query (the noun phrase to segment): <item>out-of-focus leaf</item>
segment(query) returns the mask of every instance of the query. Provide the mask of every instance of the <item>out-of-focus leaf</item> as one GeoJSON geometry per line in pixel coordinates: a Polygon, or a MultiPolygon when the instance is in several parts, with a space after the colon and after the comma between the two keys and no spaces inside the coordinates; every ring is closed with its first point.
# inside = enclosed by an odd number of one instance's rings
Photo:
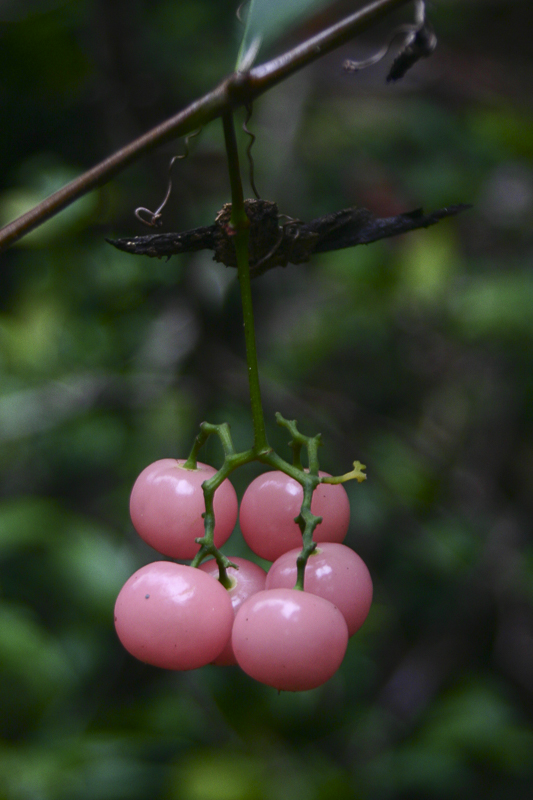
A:
{"type": "Polygon", "coordinates": [[[0,505],[0,558],[4,557],[19,549],[29,546],[48,544],[52,541],[50,534],[63,530],[64,516],[57,504],[45,498],[28,497],[4,500],[0,505]]]}
{"type": "MultiPolygon", "coordinates": [[[[55,157],[39,156],[24,165],[21,171],[24,175],[31,176],[30,183],[7,190],[0,196],[0,225],[4,225],[27,212],[47,197],[62,187],[79,174],[78,170],[60,163],[55,157]]],[[[94,191],[81,198],[48,221],[19,240],[18,247],[42,248],[58,241],[60,238],[86,224],[95,211],[98,203],[98,191],[94,191]]]]}
{"type": "Polygon", "coordinates": [[[431,717],[425,736],[435,746],[443,750],[454,751],[466,758],[471,757],[479,761],[489,761],[500,769],[527,773],[531,768],[531,754],[533,750],[533,733],[513,707],[500,693],[497,688],[480,679],[473,678],[466,683],[450,693],[432,710],[431,717]]]}
{"type": "Polygon", "coordinates": [[[460,520],[437,521],[423,529],[423,534],[410,544],[410,557],[422,564],[424,571],[431,573],[437,578],[446,578],[450,580],[455,580],[471,567],[479,549],[479,543],[473,535],[471,530],[465,529],[460,520]]]}
{"type": "Polygon", "coordinates": [[[380,436],[375,442],[373,455],[374,467],[389,490],[396,499],[403,503],[415,506],[429,503],[433,496],[434,482],[429,466],[417,451],[400,438],[389,434],[380,436]]]}
{"type": "Polygon", "coordinates": [[[22,696],[26,692],[30,692],[38,700],[46,699],[55,690],[65,686],[65,682],[72,677],[71,667],[63,649],[33,617],[27,609],[14,604],[4,602],[0,607],[0,659],[2,666],[4,690],[8,679],[10,684],[16,684],[22,696]]]}
{"type": "Polygon", "coordinates": [[[533,116],[529,110],[520,110],[511,106],[503,106],[505,107],[476,109],[470,116],[470,123],[472,131],[476,139],[504,148],[512,155],[531,159],[533,155],[533,116]]]}
{"type": "Polygon", "coordinates": [[[497,337],[532,340],[533,334],[533,280],[528,272],[514,271],[502,271],[498,273],[479,276],[466,281],[455,290],[450,303],[453,317],[461,332],[469,338],[476,339],[483,337],[497,337]]]}
{"type": "Polygon", "coordinates": [[[234,750],[222,751],[205,750],[188,756],[185,762],[179,766],[174,772],[170,797],[174,800],[242,800],[266,800],[267,796],[265,782],[264,768],[260,760],[244,753],[238,754],[234,750]]]}
{"type": "Polygon", "coordinates": [[[472,777],[455,753],[445,752],[418,743],[414,745],[408,744],[399,750],[390,750],[374,759],[364,766],[364,775],[373,786],[379,787],[383,796],[392,798],[404,793],[420,792],[421,796],[428,796],[446,798],[453,792],[470,783],[472,777]]]}
{"type": "Polygon", "coordinates": [[[0,748],[0,796],[14,800],[26,800],[30,798],[42,798],[46,800],[67,800],[74,797],[78,800],[127,800],[133,798],[140,800],[154,795],[154,768],[143,759],[136,743],[114,736],[89,735],[85,732],[80,736],[73,735],[72,731],[66,731],[63,735],[47,737],[46,741],[24,745],[16,750],[7,746],[0,748]]]}
{"type": "Polygon", "coordinates": [[[67,329],[64,310],[56,297],[42,292],[32,297],[27,297],[19,309],[17,315],[0,316],[0,351],[10,363],[22,365],[45,374],[58,366],[61,356],[61,341],[67,329]]]}
{"type": "Polygon", "coordinates": [[[54,556],[54,564],[64,592],[76,600],[88,615],[111,620],[111,611],[118,593],[123,584],[135,570],[137,566],[130,551],[113,543],[110,533],[84,520],[73,519],[69,526],[68,535],[54,556]]]}
{"type": "Polygon", "coordinates": [[[422,235],[415,234],[405,238],[402,244],[398,296],[405,302],[410,304],[414,302],[431,305],[438,305],[449,286],[454,275],[458,272],[461,265],[457,248],[454,244],[453,230],[445,223],[442,227],[424,231],[422,235]]]}

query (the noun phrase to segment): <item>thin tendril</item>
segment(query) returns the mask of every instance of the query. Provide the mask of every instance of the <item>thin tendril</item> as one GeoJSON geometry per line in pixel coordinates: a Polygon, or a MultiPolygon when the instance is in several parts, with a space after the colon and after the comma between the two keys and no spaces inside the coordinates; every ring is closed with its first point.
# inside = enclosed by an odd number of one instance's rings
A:
{"type": "Polygon", "coordinates": [[[415,24],[417,28],[421,28],[425,24],[426,20],[425,11],[426,13],[425,0],[415,0],[415,24]]]}
{"type": "Polygon", "coordinates": [[[173,156],[170,161],[168,169],[169,174],[167,191],[163,200],[154,213],[147,208],[141,207],[135,209],[135,215],[140,222],[150,227],[160,227],[162,224],[162,212],[170,197],[172,190],[172,184],[171,171],[175,161],[187,158],[189,154],[189,140],[199,135],[201,127],[186,136],[184,144],[186,149],[183,154],[173,156]]]}
{"type": "Polygon", "coordinates": [[[236,16],[239,22],[244,25],[245,21],[242,16],[242,12],[245,6],[249,4],[250,0],[244,0],[238,7],[236,11],[236,16]]]}
{"type": "Polygon", "coordinates": [[[404,50],[411,45],[417,34],[421,32],[426,25],[425,0],[415,0],[415,6],[414,15],[415,19],[414,24],[405,24],[398,27],[393,33],[389,41],[375,54],[367,59],[359,61],[348,59],[344,61],[343,66],[344,71],[349,72],[355,72],[371,66],[382,60],[388,53],[397,37],[405,34],[404,50]]]}
{"type": "Polygon", "coordinates": [[[406,39],[403,47],[396,57],[392,64],[387,77],[387,82],[394,81],[401,79],[410,68],[422,58],[428,58],[434,51],[437,45],[437,38],[431,26],[427,21],[425,15],[425,5],[424,0],[417,0],[415,8],[415,20],[416,26],[406,39]]]}
{"type": "Polygon", "coordinates": [[[255,184],[254,173],[254,160],[251,151],[257,137],[248,129],[248,123],[251,117],[253,109],[251,104],[246,106],[246,117],[243,123],[242,127],[245,133],[250,137],[250,141],[246,150],[246,154],[249,162],[249,179],[251,187],[257,199],[261,199],[255,184]]]}
{"type": "Polygon", "coordinates": [[[346,72],[354,72],[362,70],[375,64],[382,60],[388,53],[397,37],[406,33],[406,42],[410,36],[418,30],[418,26],[410,24],[405,24],[397,28],[392,35],[389,41],[376,53],[367,59],[359,61],[348,59],[343,62],[343,70],[346,72]]]}

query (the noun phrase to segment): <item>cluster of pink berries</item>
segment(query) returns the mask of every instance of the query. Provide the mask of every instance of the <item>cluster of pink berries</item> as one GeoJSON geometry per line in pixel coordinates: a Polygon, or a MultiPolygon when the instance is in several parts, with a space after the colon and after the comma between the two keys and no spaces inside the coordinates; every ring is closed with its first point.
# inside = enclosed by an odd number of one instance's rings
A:
{"type": "MultiPolygon", "coordinates": [[[[239,516],[241,531],[252,552],[273,563],[268,572],[247,559],[229,558],[239,569],[227,568],[232,587],[225,589],[218,579],[219,571],[214,558],[195,567],[159,560],[140,569],[124,584],[115,605],[115,626],[123,646],[139,660],[165,669],[190,670],[212,663],[219,665],[238,664],[249,676],[279,690],[300,691],[314,688],[326,682],[338,669],[344,657],[349,637],[363,625],[372,601],[372,582],[366,565],[354,551],[342,544],[349,525],[349,502],[343,486],[321,483],[313,493],[311,511],[324,520],[315,529],[316,550],[309,558],[305,571],[304,592],[294,589],[302,537],[294,518],[299,514],[304,491],[298,482],[281,472],[271,471],[256,478],[246,490],[239,510],[235,490],[227,478],[214,492],[215,544],[219,549],[229,537],[239,516]]],[[[182,560],[193,559],[200,546],[194,540],[203,536],[204,497],[201,484],[215,474],[214,468],[200,463],[192,470],[184,467],[184,460],[163,459],[147,467],[138,477],[131,494],[130,511],[133,524],[140,536],[163,555],[182,560]]]]}

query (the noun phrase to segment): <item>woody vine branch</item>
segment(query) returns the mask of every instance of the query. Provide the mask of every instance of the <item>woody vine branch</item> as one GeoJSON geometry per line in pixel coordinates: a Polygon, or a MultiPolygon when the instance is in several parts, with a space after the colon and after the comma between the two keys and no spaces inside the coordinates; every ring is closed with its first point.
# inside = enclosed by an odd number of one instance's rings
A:
{"type": "Polygon", "coordinates": [[[382,19],[397,8],[412,2],[412,0],[375,0],[352,14],[279,56],[246,72],[237,72],[228,76],[214,89],[172,117],[116,152],[47,198],[31,210],[0,229],[0,252],[89,192],[102,185],[155,148],[173,139],[187,134],[236,108],[249,105],[258,97],[297,71],[337,48],[382,19]]]}

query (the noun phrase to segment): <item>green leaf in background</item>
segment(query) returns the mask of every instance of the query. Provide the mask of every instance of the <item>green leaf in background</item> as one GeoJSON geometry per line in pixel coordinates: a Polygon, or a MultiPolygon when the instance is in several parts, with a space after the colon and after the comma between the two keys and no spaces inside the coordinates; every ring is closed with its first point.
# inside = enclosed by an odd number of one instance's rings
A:
{"type": "Polygon", "coordinates": [[[326,5],[327,0],[292,0],[288,2],[284,0],[251,0],[246,15],[245,29],[237,61],[236,69],[243,71],[251,67],[259,50],[263,45],[271,42],[294,24],[297,20],[305,17],[320,7],[326,5]]]}
{"type": "MultiPolygon", "coordinates": [[[[0,225],[8,224],[12,220],[25,213],[77,176],[80,170],[62,162],[54,155],[43,153],[28,160],[18,171],[18,185],[0,194],[0,225]]],[[[18,246],[25,248],[46,248],[74,230],[79,229],[89,221],[96,211],[98,204],[98,192],[92,192],[64,210],[61,214],[32,231],[19,242],[18,246]]]]}
{"type": "Polygon", "coordinates": [[[264,766],[259,759],[246,753],[237,753],[234,749],[214,751],[210,749],[189,754],[184,762],[179,764],[173,776],[170,797],[182,800],[232,800],[237,797],[241,800],[263,800],[266,796],[264,789],[265,777],[264,766]]]}

